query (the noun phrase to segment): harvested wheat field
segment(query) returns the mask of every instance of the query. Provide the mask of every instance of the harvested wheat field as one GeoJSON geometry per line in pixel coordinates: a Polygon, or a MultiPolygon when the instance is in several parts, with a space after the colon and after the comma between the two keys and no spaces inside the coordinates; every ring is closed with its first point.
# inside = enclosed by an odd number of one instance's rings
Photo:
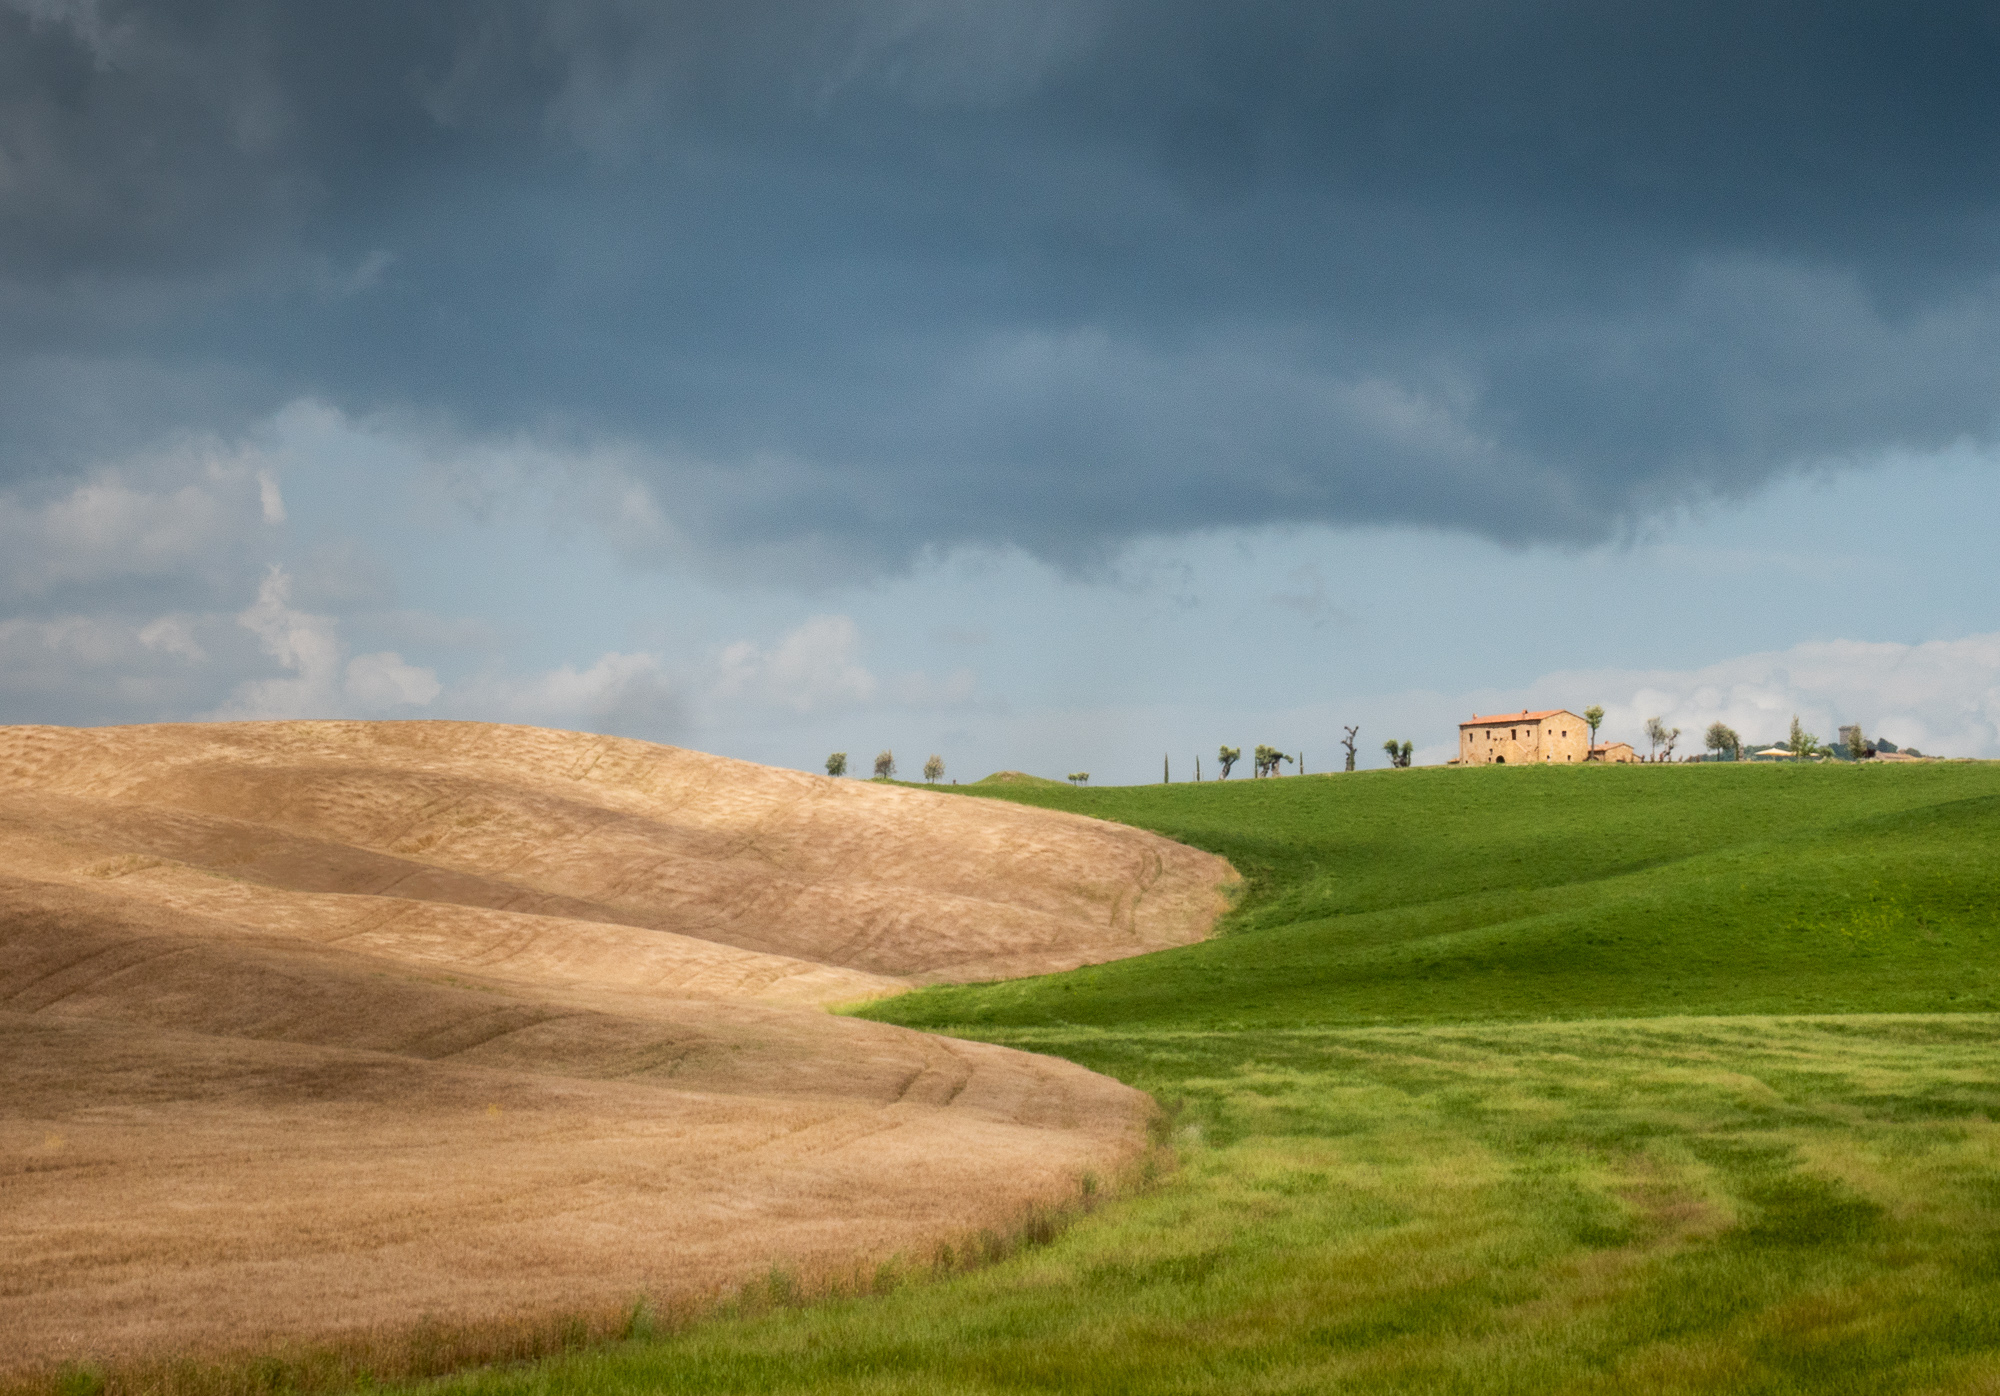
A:
{"type": "Polygon", "coordinates": [[[1055,1059],[831,1015],[823,1007],[927,983],[1032,975],[1197,940],[1218,912],[1227,863],[1143,832],[1060,813],[778,770],[634,741],[474,723],[290,722],[99,729],[0,727],[0,1370],[350,1339],[424,1321],[465,1325],[701,1297],[779,1264],[801,1275],[841,1270],[1009,1220],[1133,1159],[1144,1145],[1145,1096],[1055,1059]]]}

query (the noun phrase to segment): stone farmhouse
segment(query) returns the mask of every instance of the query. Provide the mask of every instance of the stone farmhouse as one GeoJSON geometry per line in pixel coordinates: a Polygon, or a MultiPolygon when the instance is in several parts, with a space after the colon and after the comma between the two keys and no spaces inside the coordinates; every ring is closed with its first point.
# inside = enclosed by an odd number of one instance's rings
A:
{"type": "Polygon", "coordinates": [[[1515,714],[1475,717],[1461,724],[1457,765],[1583,763],[1593,758],[1588,725],[1582,717],[1566,710],[1525,711],[1515,714]]]}

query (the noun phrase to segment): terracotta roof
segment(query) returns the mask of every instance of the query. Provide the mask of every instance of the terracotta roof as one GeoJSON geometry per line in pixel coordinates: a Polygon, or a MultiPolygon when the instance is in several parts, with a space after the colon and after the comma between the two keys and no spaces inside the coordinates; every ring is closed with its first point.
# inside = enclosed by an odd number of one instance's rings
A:
{"type": "Polygon", "coordinates": [[[1566,710],[1554,710],[1530,711],[1524,710],[1518,713],[1496,715],[1483,717],[1476,715],[1469,721],[1460,723],[1461,728],[1487,725],[1532,723],[1560,715],[1576,717],[1579,722],[1584,721],[1581,717],[1566,710]]]}

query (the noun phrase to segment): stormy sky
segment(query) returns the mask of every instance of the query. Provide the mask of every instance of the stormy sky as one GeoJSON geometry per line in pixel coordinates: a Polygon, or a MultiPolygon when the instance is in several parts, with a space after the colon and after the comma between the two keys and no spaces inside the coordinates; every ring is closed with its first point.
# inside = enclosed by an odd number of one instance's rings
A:
{"type": "Polygon", "coordinates": [[[466,716],[597,728],[809,767],[831,746],[937,748],[967,777],[1002,764],[1144,779],[1159,758],[1250,740],[1327,752],[1346,722],[1443,752],[1472,706],[1606,703],[1616,720],[1728,718],[1765,737],[1796,711],[1974,755],[2000,755],[2000,618],[1990,570],[2000,303],[2000,6],[1963,4],[1247,3],[931,0],[275,4],[0,1],[0,721],[97,722],[242,715],[466,716]]]}

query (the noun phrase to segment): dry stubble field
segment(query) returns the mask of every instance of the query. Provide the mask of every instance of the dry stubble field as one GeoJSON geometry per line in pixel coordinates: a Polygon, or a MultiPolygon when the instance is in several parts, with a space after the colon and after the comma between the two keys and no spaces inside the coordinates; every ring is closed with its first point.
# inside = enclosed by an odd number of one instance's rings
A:
{"type": "Polygon", "coordinates": [[[631,1302],[691,1302],[775,1264],[811,1276],[1009,1220],[1133,1159],[1143,1146],[1146,1096],[1052,1058],[826,1014],[824,1007],[918,984],[993,979],[1100,962],[1199,939],[1217,914],[1227,863],[1150,834],[1055,812],[799,774],[625,740],[478,724],[304,722],[107,729],[0,728],[0,1214],[0,1372],[377,1337],[414,1323],[490,1324],[631,1302]]]}

